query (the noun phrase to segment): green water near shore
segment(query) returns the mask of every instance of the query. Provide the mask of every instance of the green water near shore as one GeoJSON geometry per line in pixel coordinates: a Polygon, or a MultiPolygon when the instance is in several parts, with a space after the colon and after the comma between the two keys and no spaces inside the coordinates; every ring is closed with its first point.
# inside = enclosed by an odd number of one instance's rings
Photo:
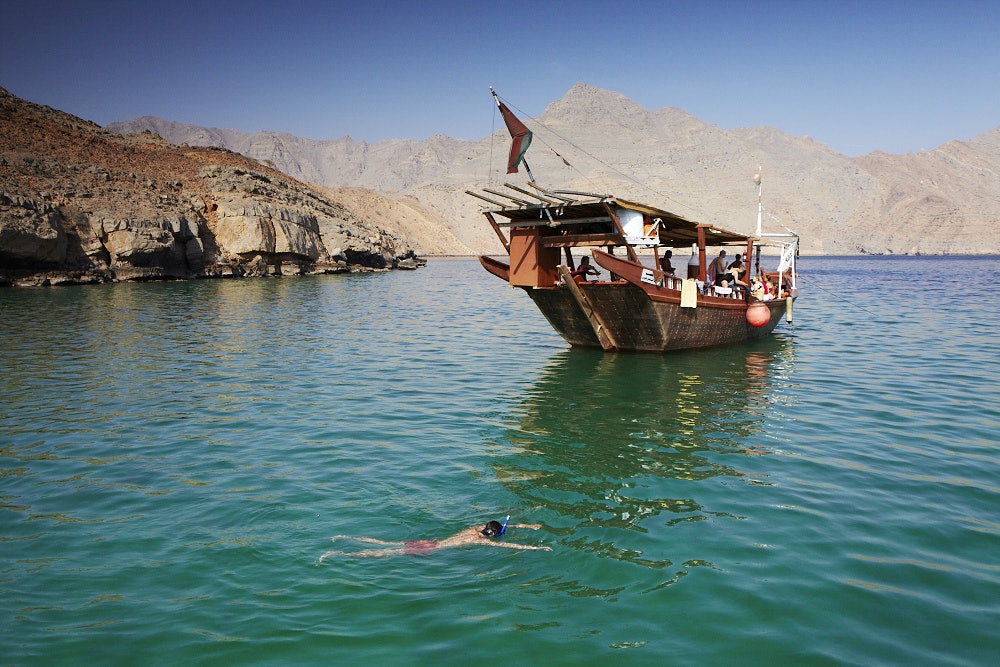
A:
{"type": "Polygon", "coordinates": [[[567,348],[524,295],[486,274],[471,260],[433,260],[424,270],[377,275],[0,290],[0,591],[3,664],[351,663],[382,664],[991,664],[1000,652],[1000,455],[1000,364],[993,343],[1000,320],[1000,297],[980,278],[991,273],[997,258],[805,258],[796,321],[765,340],[725,349],[664,355],[613,355],[567,348]],[[422,557],[318,559],[338,533],[398,541],[437,538],[511,513],[513,522],[540,523],[541,531],[511,530],[504,539],[553,547],[551,552],[471,547],[438,551],[422,557]]]}

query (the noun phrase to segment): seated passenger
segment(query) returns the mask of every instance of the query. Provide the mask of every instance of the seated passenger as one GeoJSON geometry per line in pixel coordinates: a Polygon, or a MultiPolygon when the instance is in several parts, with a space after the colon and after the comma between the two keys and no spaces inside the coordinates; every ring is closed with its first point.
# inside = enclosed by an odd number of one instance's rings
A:
{"type": "Polygon", "coordinates": [[[571,272],[571,276],[579,282],[587,281],[587,275],[600,275],[600,271],[590,264],[590,257],[584,256],[581,260],[579,267],[571,272]]]}
{"type": "Polygon", "coordinates": [[[674,275],[674,269],[671,262],[672,254],[672,250],[666,250],[664,255],[660,261],[660,267],[664,274],[670,275],[674,275]]]}
{"type": "Polygon", "coordinates": [[[734,283],[741,286],[747,286],[747,284],[741,280],[742,276],[745,272],[745,268],[741,262],[740,255],[736,255],[735,259],[727,268],[727,274],[731,275],[734,283]]]}
{"type": "Polygon", "coordinates": [[[733,293],[733,289],[729,285],[729,281],[724,278],[721,278],[718,284],[713,288],[714,294],[722,296],[728,296],[733,293]]]}
{"type": "Polygon", "coordinates": [[[752,278],[749,287],[751,296],[758,301],[763,301],[765,296],[765,291],[764,286],[760,279],[756,278],[752,278]]]}

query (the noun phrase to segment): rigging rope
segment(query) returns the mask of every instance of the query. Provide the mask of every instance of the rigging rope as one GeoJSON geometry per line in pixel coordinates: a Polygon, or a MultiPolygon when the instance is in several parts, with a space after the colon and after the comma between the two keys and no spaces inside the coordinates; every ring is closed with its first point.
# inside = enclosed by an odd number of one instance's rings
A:
{"type": "MultiPolygon", "coordinates": [[[[824,292],[842,302],[859,309],[872,316],[879,317],[878,314],[839,295],[822,287],[810,279],[806,279],[805,282],[809,284],[814,288],[824,292]]],[[[796,279],[802,281],[803,277],[800,273],[796,272],[796,279]]]]}

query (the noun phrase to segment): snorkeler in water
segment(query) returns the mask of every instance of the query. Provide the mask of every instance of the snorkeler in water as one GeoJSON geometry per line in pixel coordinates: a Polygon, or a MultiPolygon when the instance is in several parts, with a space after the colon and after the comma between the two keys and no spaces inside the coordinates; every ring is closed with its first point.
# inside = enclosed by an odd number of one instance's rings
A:
{"type": "MultiPolygon", "coordinates": [[[[331,540],[350,539],[365,543],[383,545],[384,548],[354,552],[336,551],[328,551],[319,558],[320,563],[329,556],[382,557],[397,555],[426,555],[439,549],[472,545],[480,545],[520,549],[552,551],[550,547],[503,542],[493,540],[505,533],[510,516],[504,522],[490,521],[482,528],[471,526],[452,536],[439,540],[431,539],[412,541],[385,541],[373,538],[341,535],[334,536],[331,540]]],[[[513,524],[509,527],[537,530],[542,527],[537,524],[513,524]]]]}

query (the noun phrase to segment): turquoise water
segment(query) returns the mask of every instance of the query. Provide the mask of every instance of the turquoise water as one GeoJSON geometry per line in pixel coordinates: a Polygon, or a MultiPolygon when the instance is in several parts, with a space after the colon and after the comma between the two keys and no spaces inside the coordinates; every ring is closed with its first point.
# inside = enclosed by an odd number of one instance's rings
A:
{"type": "Polygon", "coordinates": [[[666,355],[613,355],[566,348],[526,297],[465,260],[435,260],[419,271],[372,275],[0,290],[0,664],[646,664],[655,665],[994,664],[1000,652],[1000,360],[995,349],[1000,299],[991,282],[997,258],[805,258],[795,321],[766,340],[733,348],[666,355]],[[390,558],[318,557],[328,549],[365,546],[328,539],[341,533],[393,541],[438,538],[507,514],[542,530],[511,529],[503,539],[552,547],[552,552],[472,547],[390,558]]]}

